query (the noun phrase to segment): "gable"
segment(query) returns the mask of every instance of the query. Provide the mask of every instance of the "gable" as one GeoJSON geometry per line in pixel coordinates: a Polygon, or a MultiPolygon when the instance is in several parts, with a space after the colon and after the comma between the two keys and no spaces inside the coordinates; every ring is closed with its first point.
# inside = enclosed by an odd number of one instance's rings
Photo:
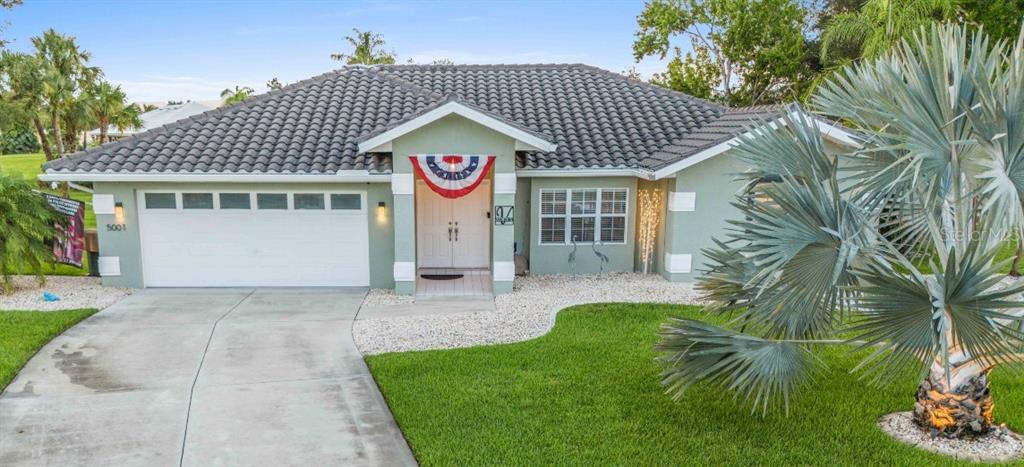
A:
{"type": "Polygon", "coordinates": [[[534,150],[547,152],[554,151],[557,145],[545,137],[508,120],[477,108],[454,100],[449,100],[442,104],[413,116],[367,137],[361,138],[359,145],[360,152],[390,152],[390,145],[394,139],[415,131],[449,116],[457,116],[504,135],[515,140],[517,150],[534,150]]]}
{"type": "Polygon", "coordinates": [[[510,172],[514,170],[516,139],[459,115],[448,115],[396,138],[392,143],[393,168],[396,173],[404,173],[412,171],[409,156],[415,154],[492,154],[497,156],[496,170],[500,172],[510,172]]]}

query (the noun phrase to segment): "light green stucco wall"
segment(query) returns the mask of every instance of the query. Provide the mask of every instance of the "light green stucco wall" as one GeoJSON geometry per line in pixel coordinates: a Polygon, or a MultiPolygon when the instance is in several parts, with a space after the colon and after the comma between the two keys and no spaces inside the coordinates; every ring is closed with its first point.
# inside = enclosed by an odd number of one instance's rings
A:
{"type": "Polygon", "coordinates": [[[114,215],[96,214],[96,223],[101,257],[119,257],[120,269],[120,275],[104,277],[101,280],[103,285],[122,287],[142,288],[144,284],[142,272],[140,231],[136,192],[135,186],[127,184],[113,183],[94,183],[94,194],[113,194],[114,201],[123,203],[125,215],[124,223],[127,227],[121,231],[107,231],[107,224],[118,224],[114,215]]]}
{"type": "MultiPolygon", "coordinates": [[[[409,174],[413,171],[409,156],[416,154],[494,154],[496,158],[493,173],[498,174],[514,174],[515,162],[515,142],[512,138],[457,115],[449,115],[404,135],[392,141],[393,168],[394,174],[409,174]]],[[[399,221],[394,233],[395,261],[406,262],[416,262],[415,204],[414,195],[396,195],[396,217],[399,221]]],[[[491,222],[492,260],[492,271],[494,262],[513,262],[514,225],[495,226],[491,222]]],[[[515,202],[513,194],[494,194],[492,198],[492,205],[511,205],[515,202]]],[[[494,286],[494,294],[511,292],[512,281],[496,280],[494,286]]],[[[401,294],[411,294],[415,292],[415,283],[398,282],[395,291],[401,294]]]]}
{"type": "Polygon", "coordinates": [[[395,139],[392,143],[393,169],[395,173],[412,173],[412,166],[408,156],[414,154],[443,153],[456,154],[495,154],[497,158],[495,164],[495,173],[510,173],[514,171],[515,142],[512,138],[457,115],[449,115],[395,139]]]}
{"type": "Polygon", "coordinates": [[[239,184],[119,183],[94,183],[94,189],[96,194],[112,194],[116,201],[124,203],[126,229],[122,231],[108,231],[105,225],[115,223],[114,215],[97,215],[97,223],[101,256],[116,256],[120,258],[121,275],[102,278],[104,285],[140,288],[144,285],[139,232],[139,215],[137,203],[137,192],[149,190],[195,190],[228,191],[286,190],[297,191],[363,190],[367,192],[367,207],[371,288],[393,288],[392,266],[394,259],[394,242],[392,242],[394,221],[390,188],[387,183],[291,184],[239,184]],[[387,207],[382,217],[378,216],[377,204],[381,201],[385,202],[387,207]]]}
{"type": "MultiPolygon", "coordinates": [[[[727,152],[685,169],[668,181],[667,190],[677,192],[696,192],[695,210],[691,212],[673,212],[666,210],[664,234],[658,254],[660,262],[658,272],[672,281],[693,282],[707,269],[707,260],[701,250],[714,246],[713,238],[724,240],[730,220],[740,220],[741,212],[730,204],[737,200],[736,195],[742,191],[744,182],[736,176],[748,168],[736,159],[731,152],[727,152]],[[692,255],[691,273],[669,273],[663,260],[666,253],[692,255]]],[[[825,150],[831,155],[848,150],[830,140],[825,140],[825,150]]]]}
{"type": "MultiPolygon", "coordinates": [[[[573,272],[568,262],[568,257],[573,248],[572,245],[540,245],[539,240],[539,222],[540,189],[585,188],[628,188],[628,198],[626,243],[618,245],[604,244],[597,245],[596,249],[609,257],[610,261],[603,266],[605,272],[614,271],[634,271],[634,250],[636,231],[636,195],[637,179],[632,177],[595,177],[591,178],[533,178],[531,182],[530,223],[529,269],[531,274],[557,274],[573,272]]],[[[577,245],[576,264],[576,272],[581,274],[598,273],[601,269],[601,262],[595,254],[591,243],[581,243],[577,245]]]]}
{"type": "Polygon", "coordinates": [[[713,246],[713,238],[723,236],[728,225],[726,221],[739,218],[739,211],[730,204],[743,186],[743,182],[736,180],[735,174],[743,171],[744,167],[729,153],[725,153],[694,165],[677,174],[670,190],[676,192],[695,192],[695,210],[690,212],[666,211],[666,220],[663,259],[665,253],[692,255],[691,264],[691,272],[670,274],[664,261],[659,266],[659,272],[671,281],[693,282],[706,267],[706,259],[700,250],[713,246]]]}
{"type": "Polygon", "coordinates": [[[514,254],[529,257],[530,248],[531,214],[531,178],[517,178],[517,189],[515,197],[515,216],[514,237],[516,249],[514,254]]]}

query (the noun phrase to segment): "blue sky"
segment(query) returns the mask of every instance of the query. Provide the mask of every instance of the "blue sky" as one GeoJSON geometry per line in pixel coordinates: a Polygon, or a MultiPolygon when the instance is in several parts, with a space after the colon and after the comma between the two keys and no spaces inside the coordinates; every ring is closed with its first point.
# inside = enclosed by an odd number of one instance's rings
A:
{"type": "MultiPolygon", "coordinates": [[[[424,64],[436,58],[449,58],[459,63],[526,63],[583,62],[619,72],[634,66],[631,51],[636,16],[643,9],[643,0],[430,2],[426,1],[210,1],[69,1],[25,0],[25,5],[0,13],[0,18],[11,23],[3,34],[14,50],[27,50],[31,46],[29,38],[50,27],[76,37],[81,46],[93,54],[92,62],[104,69],[108,80],[121,85],[133,101],[216,100],[221,89],[238,84],[265,90],[264,83],[274,76],[289,83],[339,67],[339,63],[329,59],[329,53],[348,50],[342,39],[353,27],[381,32],[402,63],[409,58],[424,64]]],[[[664,67],[655,59],[636,66],[646,76],[664,67]]]]}

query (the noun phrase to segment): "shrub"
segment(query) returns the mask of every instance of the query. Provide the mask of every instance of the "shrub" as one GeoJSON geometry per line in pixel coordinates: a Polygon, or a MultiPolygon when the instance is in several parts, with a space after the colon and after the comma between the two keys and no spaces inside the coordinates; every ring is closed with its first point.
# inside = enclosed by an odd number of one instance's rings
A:
{"type": "Polygon", "coordinates": [[[5,154],[12,154],[37,152],[41,149],[35,134],[32,130],[25,128],[16,128],[3,132],[0,136],[0,153],[5,154]]]}
{"type": "Polygon", "coordinates": [[[12,271],[17,270],[30,271],[36,275],[41,286],[46,282],[43,273],[43,265],[52,262],[52,251],[48,243],[57,236],[56,224],[65,222],[64,218],[51,208],[43,196],[34,191],[32,185],[28,182],[0,174],[0,289],[5,294],[13,293],[12,271]]]}

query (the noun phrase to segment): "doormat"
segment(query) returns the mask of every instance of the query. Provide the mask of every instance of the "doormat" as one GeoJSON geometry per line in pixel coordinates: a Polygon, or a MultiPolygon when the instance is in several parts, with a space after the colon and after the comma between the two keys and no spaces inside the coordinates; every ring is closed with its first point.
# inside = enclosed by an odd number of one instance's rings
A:
{"type": "Polygon", "coordinates": [[[433,280],[453,280],[462,278],[465,274],[421,274],[420,277],[424,279],[433,280]]]}

